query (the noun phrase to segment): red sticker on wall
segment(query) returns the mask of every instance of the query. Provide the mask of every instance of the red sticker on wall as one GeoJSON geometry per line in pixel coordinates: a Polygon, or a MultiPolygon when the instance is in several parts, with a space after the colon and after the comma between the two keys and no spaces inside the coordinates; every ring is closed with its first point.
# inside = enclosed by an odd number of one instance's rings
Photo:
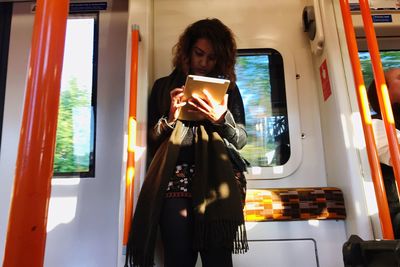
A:
{"type": "Polygon", "coordinates": [[[326,101],[332,93],[331,90],[330,81],[327,66],[326,60],[324,60],[320,67],[320,76],[322,87],[324,101],[326,101]]]}

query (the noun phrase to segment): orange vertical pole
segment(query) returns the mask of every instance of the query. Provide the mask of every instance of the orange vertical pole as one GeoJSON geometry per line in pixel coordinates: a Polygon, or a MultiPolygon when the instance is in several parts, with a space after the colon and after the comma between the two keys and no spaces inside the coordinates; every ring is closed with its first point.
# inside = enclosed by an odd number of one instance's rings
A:
{"type": "Polygon", "coordinates": [[[360,7],[364,25],[364,29],[366,34],[368,47],[370,53],[373,70],[379,103],[388,141],[391,158],[394,174],[398,188],[400,188],[400,152],[399,145],[396,134],[396,129],[390,100],[382,66],[379,50],[368,2],[364,0],[360,0],[360,7]]]}
{"type": "Polygon", "coordinates": [[[386,194],[381,172],[379,158],[377,153],[375,139],[373,133],[371,116],[370,114],[366,90],[363,78],[358,55],[358,49],[352,21],[350,11],[348,0],[340,0],[340,3],[348,49],[351,61],[352,70],[354,78],[358,103],[361,114],[362,123],[365,139],[368,158],[371,170],[372,178],[375,190],[375,194],[377,201],[382,232],[384,239],[392,239],[394,238],[386,194]]]}
{"type": "Polygon", "coordinates": [[[53,169],[53,161],[55,146],[56,133],[60,87],[66,27],[69,4],[69,0],[38,0],[34,24],[23,115],[19,143],[15,177],[9,219],[3,267],[12,267],[20,266],[43,267],[46,238],[47,215],[53,169]]]}
{"type": "Polygon", "coordinates": [[[139,33],[138,25],[134,25],[131,31],[131,60],[130,83],[129,115],[128,122],[128,144],[126,174],[125,203],[124,226],[123,245],[126,246],[128,241],[129,233],[131,222],[133,210],[133,197],[134,187],[135,165],[135,156],[136,134],[136,129],[137,123],[136,119],[137,97],[137,90],[138,68],[138,55],[139,33]]]}

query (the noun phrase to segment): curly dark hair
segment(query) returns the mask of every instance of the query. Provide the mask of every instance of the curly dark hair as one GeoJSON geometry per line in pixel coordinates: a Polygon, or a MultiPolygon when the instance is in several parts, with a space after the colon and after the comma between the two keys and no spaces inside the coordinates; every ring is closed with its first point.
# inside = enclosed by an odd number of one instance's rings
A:
{"type": "Polygon", "coordinates": [[[192,49],[197,40],[203,38],[209,40],[213,47],[216,57],[216,64],[213,71],[209,75],[215,77],[222,76],[234,82],[236,81],[235,67],[236,59],[236,43],[232,31],[218,19],[214,18],[208,18],[197,21],[188,26],[180,36],[178,42],[173,49],[173,66],[186,75],[189,74],[190,68],[190,61],[192,49]]]}

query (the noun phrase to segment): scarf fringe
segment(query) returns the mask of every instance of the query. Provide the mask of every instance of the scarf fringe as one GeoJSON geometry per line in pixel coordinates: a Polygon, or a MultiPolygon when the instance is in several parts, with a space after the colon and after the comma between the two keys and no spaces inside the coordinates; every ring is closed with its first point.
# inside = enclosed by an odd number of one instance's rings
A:
{"type": "Polygon", "coordinates": [[[194,249],[198,251],[205,250],[215,245],[225,247],[231,250],[233,254],[241,254],[247,252],[249,249],[246,231],[245,227],[244,222],[238,221],[233,221],[220,220],[212,222],[206,223],[202,222],[196,223],[195,228],[194,244],[193,245],[194,249]],[[218,237],[218,240],[215,238],[218,237]]]}
{"type": "Polygon", "coordinates": [[[127,248],[125,263],[124,267],[152,267],[155,265],[154,260],[154,255],[150,254],[146,256],[144,256],[144,252],[137,249],[131,249],[127,248]]]}
{"type": "Polygon", "coordinates": [[[249,249],[248,243],[246,229],[245,230],[245,225],[244,223],[240,225],[237,228],[236,234],[233,242],[233,253],[236,254],[241,254],[246,253],[249,249]]]}
{"type": "MultiPolygon", "coordinates": [[[[221,245],[231,250],[233,254],[242,254],[248,251],[249,249],[245,226],[243,222],[235,221],[226,221],[222,220],[209,223],[199,223],[195,226],[196,228],[194,240],[194,248],[198,251],[208,249],[210,244],[215,244],[215,237],[219,236],[223,239],[219,241],[222,243],[217,245],[221,245]]],[[[136,248],[130,248],[128,244],[126,254],[126,258],[124,267],[152,267],[155,265],[154,260],[154,255],[150,254],[145,256],[143,251],[136,248]]]]}

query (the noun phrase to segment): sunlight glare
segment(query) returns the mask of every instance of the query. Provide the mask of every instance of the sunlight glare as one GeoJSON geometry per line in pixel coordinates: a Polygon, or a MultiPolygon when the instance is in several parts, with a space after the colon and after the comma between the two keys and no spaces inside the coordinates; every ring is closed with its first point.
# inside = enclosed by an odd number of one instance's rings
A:
{"type": "Polygon", "coordinates": [[[345,144],[345,146],[347,149],[350,148],[349,133],[347,127],[346,120],[346,116],[343,114],[341,114],[341,122],[343,130],[343,136],[345,144]]]}
{"type": "Polygon", "coordinates": [[[69,178],[61,178],[53,179],[51,180],[51,184],[52,186],[57,185],[78,185],[80,182],[80,178],[73,178],[67,177],[69,178]]]}
{"type": "Polygon", "coordinates": [[[221,160],[225,161],[229,160],[229,158],[227,154],[222,154],[220,155],[221,159],[221,160]]]}
{"type": "Polygon", "coordinates": [[[372,123],[371,118],[371,114],[369,108],[368,101],[368,97],[367,92],[365,88],[365,85],[361,85],[360,88],[361,99],[362,103],[364,103],[362,110],[367,124],[371,125],[372,123]]]}
{"type": "Polygon", "coordinates": [[[284,169],[283,166],[283,165],[279,166],[274,166],[273,169],[273,173],[276,174],[282,174],[284,169]]]}
{"type": "Polygon", "coordinates": [[[135,146],[135,161],[139,161],[142,157],[144,157],[146,149],[146,147],[140,146],[135,146]]]}
{"type": "Polygon", "coordinates": [[[92,61],[93,55],[93,43],[94,19],[92,18],[88,19],[79,18],[81,19],[69,19],[67,22],[67,29],[65,41],[65,49],[64,54],[69,56],[63,58],[63,67],[61,83],[61,90],[67,89],[69,80],[73,77],[77,79],[78,84],[81,89],[91,90],[92,84],[92,77],[93,65],[92,61]],[[76,42],[76,40],[80,40],[80,42],[76,42]]]}
{"type": "Polygon", "coordinates": [[[361,150],[365,148],[365,144],[363,136],[364,135],[361,121],[361,117],[359,112],[354,112],[353,114],[352,112],[351,118],[354,130],[353,141],[355,148],[361,150]]]}
{"type": "Polygon", "coordinates": [[[387,115],[387,119],[390,124],[393,124],[394,122],[393,114],[390,100],[387,87],[386,84],[382,84],[381,87],[383,99],[383,101],[386,105],[385,106],[385,110],[387,115]]]}
{"type": "Polygon", "coordinates": [[[186,218],[187,216],[187,209],[183,209],[179,211],[179,213],[182,217],[186,218]]]}
{"type": "Polygon", "coordinates": [[[131,116],[130,115],[128,122],[128,150],[129,152],[133,152],[135,151],[136,141],[136,135],[137,123],[135,119],[131,116]]]}
{"type": "Polygon", "coordinates": [[[246,227],[246,231],[249,231],[253,228],[259,223],[257,222],[247,222],[245,223],[246,227]]]}
{"type": "MultiPolygon", "coordinates": [[[[141,158],[145,156],[146,147],[142,146],[134,146],[135,157],[135,161],[139,161],[141,158]]],[[[128,153],[124,153],[123,156],[123,161],[125,162],[127,161],[127,157],[128,153]]],[[[125,134],[124,137],[124,143],[127,144],[128,136],[128,134],[125,134]]]]}
{"type": "Polygon", "coordinates": [[[260,175],[261,173],[261,169],[262,171],[261,167],[255,166],[254,166],[250,168],[252,174],[255,175],[260,175]]]}
{"type": "Polygon", "coordinates": [[[229,196],[229,185],[228,187],[227,183],[222,183],[219,187],[220,198],[223,199],[228,198],[229,196]]]}
{"type": "Polygon", "coordinates": [[[77,201],[77,197],[75,196],[73,197],[52,197],[50,200],[48,215],[47,228],[47,232],[51,232],[54,229],[61,224],[67,224],[71,222],[75,217],[76,213],[77,201]]]}
{"type": "Polygon", "coordinates": [[[308,224],[311,226],[318,227],[319,225],[319,220],[308,220],[308,224]]]}
{"type": "MultiPolygon", "coordinates": [[[[378,209],[376,201],[375,192],[374,186],[372,181],[364,181],[364,185],[365,197],[367,203],[368,213],[370,215],[374,215],[372,214],[378,213],[378,209]]],[[[356,210],[358,215],[360,215],[360,210],[359,203],[356,203],[359,205],[355,206],[358,208],[356,210]]]]}

